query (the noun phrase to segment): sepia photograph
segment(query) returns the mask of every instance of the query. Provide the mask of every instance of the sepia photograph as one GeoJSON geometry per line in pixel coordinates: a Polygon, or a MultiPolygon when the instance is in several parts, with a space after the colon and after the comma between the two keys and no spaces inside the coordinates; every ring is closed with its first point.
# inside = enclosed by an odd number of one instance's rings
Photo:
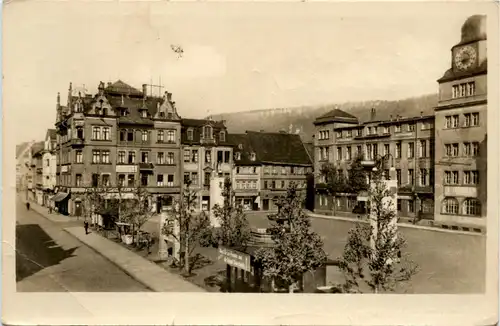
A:
{"type": "MultiPolygon", "coordinates": [[[[287,312],[299,314],[319,299],[324,314],[326,302],[348,298],[355,305],[414,299],[414,305],[447,304],[431,295],[447,295],[485,309],[467,311],[450,299],[456,322],[467,312],[473,320],[497,320],[498,273],[497,146],[495,140],[498,124],[488,106],[498,106],[498,8],[487,2],[477,6],[450,4],[291,3],[287,4],[139,2],[59,2],[11,1],[3,7],[3,111],[4,115],[3,280],[27,307],[60,295],[75,293],[75,307],[89,311],[90,300],[115,294],[118,316],[132,313],[118,302],[161,293],[176,301],[212,306],[255,301],[255,306],[294,302],[301,308],[287,312]],[[493,132],[493,144],[488,145],[487,134],[493,132]],[[478,304],[488,293],[488,305],[478,304]],[[15,273],[4,272],[8,263],[15,273]]],[[[49,324],[72,322],[70,310],[51,308],[49,324]]],[[[12,303],[6,305],[10,323],[25,321],[12,303]]],[[[311,319],[312,323],[336,324],[334,319],[311,319]]],[[[93,319],[108,309],[101,305],[93,319]]],[[[204,324],[223,322],[203,319],[204,324]]]]}

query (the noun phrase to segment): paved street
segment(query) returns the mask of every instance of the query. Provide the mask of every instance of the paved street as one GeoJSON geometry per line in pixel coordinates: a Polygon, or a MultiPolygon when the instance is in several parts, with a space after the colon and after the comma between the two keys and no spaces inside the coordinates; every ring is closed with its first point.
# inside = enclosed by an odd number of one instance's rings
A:
{"type": "Polygon", "coordinates": [[[16,273],[17,291],[38,292],[61,292],[65,291],[78,292],[126,292],[149,291],[146,287],[136,281],[103,257],[80,242],[62,229],[74,225],[81,225],[82,222],[54,223],[32,211],[27,211],[25,205],[17,198],[17,205],[16,245],[17,249],[16,256],[16,273]]]}
{"type": "MultiPolygon", "coordinates": [[[[485,292],[486,252],[486,236],[458,234],[408,228],[400,228],[401,232],[407,241],[407,252],[411,255],[411,259],[419,265],[420,271],[404,289],[409,293],[437,293],[444,294],[485,292]]],[[[315,231],[321,235],[325,244],[325,250],[332,259],[341,256],[347,237],[349,229],[353,226],[352,222],[318,218],[312,218],[312,225],[315,231]]],[[[267,214],[248,214],[248,219],[252,226],[264,228],[268,226],[267,214]]]]}

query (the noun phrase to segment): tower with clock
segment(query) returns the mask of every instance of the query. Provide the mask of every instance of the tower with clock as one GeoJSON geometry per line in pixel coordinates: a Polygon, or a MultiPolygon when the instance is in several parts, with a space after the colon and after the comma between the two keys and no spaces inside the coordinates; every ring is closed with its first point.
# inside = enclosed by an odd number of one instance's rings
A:
{"type": "Polygon", "coordinates": [[[460,42],[451,48],[451,66],[438,81],[439,87],[439,97],[438,104],[435,110],[435,190],[435,202],[434,217],[436,221],[443,224],[465,226],[474,229],[484,230],[486,226],[486,205],[487,201],[486,188],[487,173],[486,169],[487,163],[486,137],[487,133],[487,54],[486,15],[475,15],[468,18],[462,26],[460,42]]]}

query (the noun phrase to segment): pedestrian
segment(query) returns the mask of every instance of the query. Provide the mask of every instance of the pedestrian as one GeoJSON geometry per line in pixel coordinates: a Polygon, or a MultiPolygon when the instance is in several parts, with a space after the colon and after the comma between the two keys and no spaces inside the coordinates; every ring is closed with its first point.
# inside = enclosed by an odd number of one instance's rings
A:
{"type": "Polygon", "coordinates": [[[53,213],[52,212],[52,208],[50,205],[48,208],[49,214],[53,213]]]}
{"type": "Polygon", "coordinates": [[[87,235],[88,233],[88,229],[89,225],[87,221],[84,221],[85,234],[87,235]]]}
{"type": "Polygon", "coordinates": [[[28,201],[26,204],[27,210],[30,210],[30,204],[28,201]]]}

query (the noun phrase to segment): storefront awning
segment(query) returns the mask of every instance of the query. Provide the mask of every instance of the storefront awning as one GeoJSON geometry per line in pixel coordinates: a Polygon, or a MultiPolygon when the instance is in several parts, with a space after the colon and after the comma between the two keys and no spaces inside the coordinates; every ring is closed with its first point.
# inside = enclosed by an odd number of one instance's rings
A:
{"type": "Polygon", "coordinates": [[[63,192],[59,192],[50,199],[55,202],[59,202],[67,198],[69,194],[70,193],[63,192]]]}

